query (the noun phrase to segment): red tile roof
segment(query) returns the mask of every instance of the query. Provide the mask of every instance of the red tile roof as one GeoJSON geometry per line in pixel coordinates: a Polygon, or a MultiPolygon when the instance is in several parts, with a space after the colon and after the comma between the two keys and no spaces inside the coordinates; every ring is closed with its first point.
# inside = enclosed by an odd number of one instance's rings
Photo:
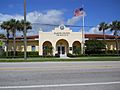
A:
{"type": "MultiPolygon", "coordinates": [[[[85,38],[94,39],[103,39],[104,37],[102,34],[85,34],[85,38]]],[[[39,35],[35,35],[31,36],[27,36],[27,39],[32,39],[39,38],[39,35]]],[[[107,39],[114,39],[116,37],[112,35],[105,35],[106,40],[107,39]]],[[[23,36],[19,36],[21,37],[16,37],[16,39],[23,39],[23,36]]],[[[120,39],[120,36],[118,36],[118,39],[120,39]]],[[[11,39],[12,39],[12,38],[11,37],[11,39]]]]}
{"type": "MultiPolygon", "coordinates": [[[[35,35],[31,36],[27,36],[27,39],[32,39],[39,38],[39,35],[35,35]]],[[[21,37],[16,37],[16,39],[23,39],[23,36],[19,36],[21,37]]]]}
{"type": "MultiPolygon", "coordinates": [[[[103,39],[104,37],[102,34],[85,34],[85,38],[94,39],[103,39]]],[[[112,35],[105,35],[106,40],[107,39],[114,39],[116,37],[112,35]]],[[[118,38],[120,39],[120,35],[118,38]]]]}
{"type": "MultiPolygon", "coordinates": [[[[103,39],[104,37],[102,34],[85,34],[85,38],[96,39],[103,39]]],[[[39,38],[39,35],[35,35],[31,36],[27,36],[28,39],[32,39],[39,38]]],[[[105,35],[106,40],[107,39],[114,39],[116,37],[112,35],[105,35]]],[[[17,37],[18,39],[21,38],[22,39],[24,37],[17,37]]],[[[120,35],[118,38],[120,39],[120,35]]]]}

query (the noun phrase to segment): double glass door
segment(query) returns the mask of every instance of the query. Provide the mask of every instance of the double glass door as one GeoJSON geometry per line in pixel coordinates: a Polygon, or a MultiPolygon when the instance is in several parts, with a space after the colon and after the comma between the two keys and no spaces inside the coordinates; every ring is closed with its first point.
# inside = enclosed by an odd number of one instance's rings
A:
{"type": "Polygon", "coordinates": [[[58,53],[59,54],[65,54],[65,46],[59,46],[57,47],[58,53]]]}

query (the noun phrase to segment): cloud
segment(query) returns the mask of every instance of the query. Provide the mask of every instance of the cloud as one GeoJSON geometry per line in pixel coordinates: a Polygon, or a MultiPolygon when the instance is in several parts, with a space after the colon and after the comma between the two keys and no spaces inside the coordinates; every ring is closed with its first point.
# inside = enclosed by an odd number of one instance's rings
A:
{"type": "Polygon", "coordinates": [[[80,20],[80,17],[73,17],[70,19],[68,19],[67,24],[73,25],[80,20]]]}
{"type": "MultiPolygon", "coordinates": [[[[51,30],[51,27],[42,26],[38,24],[36,26],[35,23],[46,24],[59,24],[64,23],[63,13],[64,15],[63,11],[57,10],[48,10],[50,11],[46,11],[45,13],[37,12],[38,11],[30,12],[29,12],[26,17],[27,17],[27,21],[29,21],[34,24],[32,24],[33,26],[33,30],[29,31],[28,32],[28,36],[30,34],[31,35],[38,34],[39,28],[42,28],[43,31],[47,31],[51,30]]],[[[0,13],[0,18],[1,16],[0,21],[1,24],[3,21],[11,20],[9,19],[13,18],[19,20],[23,19],[24,17],[21,15],[12,15],[4,14],[0,13]]],[[[22,33],[17,33],[17,35],[20,35],[22,33]]],[[[2,32],[1,30],[0,32],[2,32]]]]}
{"type": "Polygon", "coordinates": [[[46,13],[41,13],[36,11],[28,13],[27,16],[27,20],[28,20],[33,23],[40,22],[38,23],[43,23],[54,24],[58,24],[62,22],[63,22],[63,17],[62,19],[63,12],[59,10],[49,10],[51,11],[47,11],[46,13]]]}
{"type": "Polygon", "coordinates": [[[102,34],[104,32],[100,31],[99,32],[98,26],[97,24],[97,26],[90,28],[87,32],[86,30],[86,34],[102,34]]]}
{"type": "Polygon", "coordinates": [[[15,14],[17,15],[12,15],[4,14],[0,13],[0,18],[1,16],[0,21],[1,22],[6,21],[12,19],[12,18],[15,19],[19,20],[23,19],[23,16],[19,15],[15,14]]]}
{"type": "MultiPolygon", "coordinates": [[[[80,17],[75,17],[69,18],[69,19],[65,21],[65,19],[63,15],[64,15],[64,11],[60,10],[47,10],[49,11],[41,12],[35,11],[27,13],[27,16],[26,17],[28,22],[29,20],[32,24],[33,29],[28,31],[28,35],[33,35],[38,34],[40,28],[42,28],[43,31],[50,31],[56,27],[53,26],[49,26],[39,25],[42,24],[54,24],[58,25],[63,24],[72,24],[72,25],[79,21],[80,19],[80,17]]],[[[19,15],[19,14],[14,15],[4,14],[0,13],[0,18],[1,16],[0,21],[1,24],[4,20],[5,21],[9,20],[13,18],[14,19],[20,20],[24,18],[23,15],[19,15]]],[[[18,33],[17,31],[17,35],[21,35],[23,33],[18,33]]],[[[0,32],[2,32],[1,29],[0,32]]]]}
{"type": "Polygon", "coordinates": [[[33,30],[28,31],[29,35],[39,34],[38,33],[40,28],[42,28],[43,31],[50,31],[54,28],[56,28],[52,26],[48,26],[40,25],[41,24],[58,24],[58,25],[62,23],[64,23],[63,12],[59,10],[51,10],[44,13],[41,13],[36,11],[28,13],[27,16],[27,20],[33,23],[32,26],[33,24],[33,30]]]}
{"type": "MultiPolygon", "coordinates": [[[[89,34],[103,34],[103,31],[99,31],[98,27],[100,26],[98,25],[96,26],[91,28],[87,31],[84,33],[89,34]]],[[[105,34],[113,35],[113,34],[108,28],[106,31],[105,29],[105,34]]]]}

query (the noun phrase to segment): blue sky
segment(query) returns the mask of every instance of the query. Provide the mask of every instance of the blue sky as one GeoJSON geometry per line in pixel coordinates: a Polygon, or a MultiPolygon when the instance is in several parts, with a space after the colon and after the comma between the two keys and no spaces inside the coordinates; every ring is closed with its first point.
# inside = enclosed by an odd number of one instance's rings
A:
{"type": "MultiPolygon", "coordinates": [[[[80,7],[83,5],[84,5],[84,9],[86,13],[85,21],[85,25],[92,26],[96,26],[100,23],[104,21],[108,23],[115,20],[120,20],[120,9],[119,11],[120,5],[120,0],[26,0],[27,2],[27,20],[33,22],[45,23],[56,24],[56,23],[59,24],[63,23],[66,24],[78,25],[82,25],[82,19],[80,18],[74,18],[74,11],[75,9],[80,7]]],[[[0,22],[4,21],[11,18],[22,19],[23,17],[23,0],[1,0],[0,7],[0,22]]],[[[95,29],[95,27],[91,28],[86,28],[86,32],[93,33],[95,33],[93,29],[95,29]]],[[[79,28],[73,28],[74,31],[79,31],[79,28]]],[[[36,32],[31,32],[31,34],[36,34],[36,32]]],[[[44,29],[47,29],[45,28],[41,27],[44,29]]],[[[96,33],[100,33],[98,32],[96,31],[96,33]]]]}

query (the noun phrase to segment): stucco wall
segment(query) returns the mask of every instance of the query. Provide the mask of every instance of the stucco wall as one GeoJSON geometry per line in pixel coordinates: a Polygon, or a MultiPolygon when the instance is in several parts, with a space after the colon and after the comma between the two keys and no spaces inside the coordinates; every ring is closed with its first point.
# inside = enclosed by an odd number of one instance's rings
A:
{"type": "Polygon", "coordinates": [[[43,45],[43,43],[47,41],[51,42],[54,49],[53,52],[53,56],[56,52],[56,43],[60,40],[66,40],[68,43],[68,47],[72,47],[73,42],[78,41],[81,43],[82,41],[82,32],[71,32],[73,31],[69,29],[71,28],[66,28],[65,25],[63,30],[61,30],[60,26],[56,28],[50,32],[41,32],[40,30],[39,35],[39,55],[42,55],[43,49],[42,51],[43,47],[42,49],[43,45]]]}
{"type": "MultiPolygon", "coordinates": [[[[39,45],[38,47],[39,43],[38,40],[29,40],[31,41],[27,41],[27,51],[32,51],[31,45],[32,47],[34,45],[36,49],[37,52],[39,49],[39,45]]],[[[20,41],[16,41],[16,51],[22,51],[23,53],[24,49],[24,42],[19,40],[20,41]]],[[[9,51],[13,51],[13,41],[11,41],[13,40],[9,41],[9,48],[8,46],[9,50],[9,51]]]]}

